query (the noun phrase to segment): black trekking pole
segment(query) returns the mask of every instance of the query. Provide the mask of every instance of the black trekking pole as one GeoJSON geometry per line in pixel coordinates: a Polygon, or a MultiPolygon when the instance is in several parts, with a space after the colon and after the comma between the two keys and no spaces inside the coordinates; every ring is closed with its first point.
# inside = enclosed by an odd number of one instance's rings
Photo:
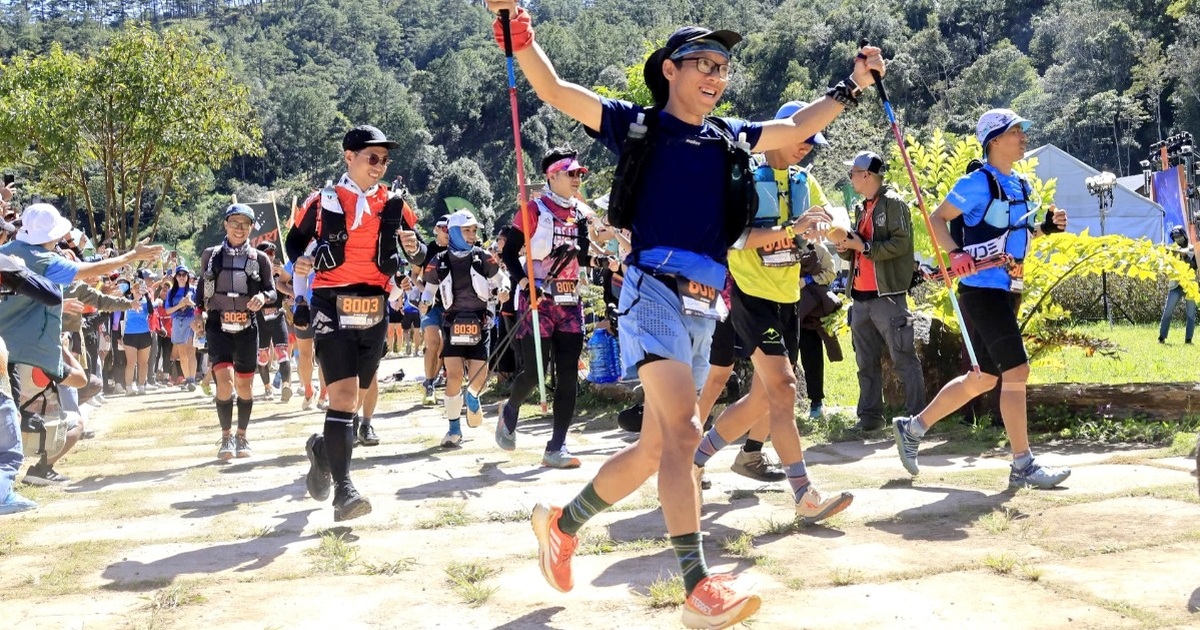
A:
{"type": "MultiPolygon", "coordinates": [[[[881,75],[876,70],[871,70],[876,89],[881,99],[886,116],[889,122],[915,194],[916,200],[932,243],[935,257],[944,283],[948,291],[950,300],[973,370],[978,373],[980,368],[957,298],[954,292],[952,280],[942,251],[933,232],[932,222],[907,151],[899,123],[888,99],[881,75]]],[[[870,45],[867,39],[861,39],[859,43],[860,48],[870,45]]]]}

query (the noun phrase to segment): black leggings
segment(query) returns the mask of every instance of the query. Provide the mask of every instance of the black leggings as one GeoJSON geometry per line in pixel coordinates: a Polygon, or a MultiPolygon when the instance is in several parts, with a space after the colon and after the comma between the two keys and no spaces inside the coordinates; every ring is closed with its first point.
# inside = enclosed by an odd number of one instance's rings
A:
{"type": "MultiPolygon", "coordinates": [[[[567,333],[553,332],[549,338],[542,340],[542,359],[545,366],[553,356],[556,378],[553,405],[553,434],[545,449],[549,452],[558,451],[565,445],[566,434],[575,412],[578,378],[578,366],[584,339],[582,333],[567,333]]],[[[512,385],[508,404],[518,408],[527,399],[537,386],[537,357],[533,333],[517,340],[523,360],[521,372],[517,374],[512,385]]]]}
{"type": "Polygon", "coordinates": [[[799,357],[806,384],[807,396],[813,405],[818,405],[823,402],[824,394],[823,388],[824,378],[824,344],[817,331],[801,327],[799,331],[799,357]]]}

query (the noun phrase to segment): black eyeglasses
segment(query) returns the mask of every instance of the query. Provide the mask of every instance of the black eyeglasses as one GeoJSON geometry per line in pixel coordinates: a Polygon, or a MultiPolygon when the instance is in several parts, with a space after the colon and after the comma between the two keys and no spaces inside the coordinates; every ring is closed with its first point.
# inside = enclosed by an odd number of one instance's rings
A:
{"type": "Polygon", "coordinates": [[[253,223],[248,221],[226,221],[230,226],[236,229],[250,229],[253,223]]]}
{"type": "MultiPolygon", "coordinates": [[[[366,154],[368,164],[372,166],[381,165],[387,165],[391,158],[387,155],[381,156],[374,154],[366,154]]],[[[354,152],[358,155],[362,155],[362,151],[354,152]]]]}
{"type": "Polygon", "coordinates": [[[717,74],[721,80],[728,80],[731,71],[731,67],[729,63],[721,64],[704,57],[697,58],[686,58],[676,62],[676,64],[681,66],[686,62],[695,62],[697,70],[704,74],[708,75],[717,74]]]}

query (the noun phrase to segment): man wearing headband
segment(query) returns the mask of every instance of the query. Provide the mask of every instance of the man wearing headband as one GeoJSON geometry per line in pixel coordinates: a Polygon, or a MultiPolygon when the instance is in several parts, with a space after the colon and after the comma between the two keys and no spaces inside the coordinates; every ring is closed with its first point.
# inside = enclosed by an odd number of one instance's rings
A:
{"type": "MultiPolygon", "coordinates": [[[[732,307],[729,319],[717,325],[710,353],[710,363],[719,367],[718,376],[709,378],[700,397],[700,411],[707,414],[733,368],[735,350],[754,364],[754,376],[747,395],[728,407],[701,441],[693,460],[700,471],[718,450],[750,431],[750,438],[735,460],[733,472],[762,481],[788,481],[794,496],[796,517],[806,524],[817,523],[846,509],[854,498],[849,492],[824,495],[810,483],[794,416],[796,384],[793,366],[799,357],[801,333],[797,308],[803,285],[813,281],[812,262],[819,268],[819,255],[807,239],[820,240],[816,225],[831,221],[824,208],[829,202],[806,170],[798,167],[815,145],[829,144],[820,133],[802,142],[756,156],[754,174],[760,204],[753,223],[759,227],[786,226],[778,239],[754,248],[729,250],[732,307]],[[782,467],[766,460],[761,450],[768,433],[773,434],[776,447],[782,457],[782,467]]],[[[810,390],[819,388],[815,380],[824,363],[819,337],[816,346],[816,366],[805,364],[810,390]]],[[[790,101],[777,112],[777,119],[789,118],[808,104],[790,101]]]]}
{"type": "Polygon", "coordinates": [[[949,381],[919,414],[893,419],[893,430],[902,465],[912,475],[918,474],[917,454],[920,440],[929,428],[976,397],[995,388],[1001,382],[1000,410],[1012,451],[1009,487],[1050,489],[1069,478],[1070,468],[1043,466],[1033,455],[1028,439],[1026,386],[1030,368],[1016,314],[1023,284],[1022,265],[1032,238],[1066,229],[1067,212],[1050,205],[1042,222],[1037,222],[1029,183],[1012,169],[1015,163],[1024,157],[1027,144],[1026,130],[1032,123],[1008,109],[993,109],[983,114],[977,123],[977,136],[987,164],[960,178],[931,217],[936,244],[948,252],[951,271],[959,277],[958,300],[980,368],[949,381]],[[1007,266],[975,270],[975,260],[999,254],[1007,254],[1015,262],[1007,266]],[[993,196],[993,184],[1002,194],[993,196]]]}
{"type": "Polygon", "coordinates": [[[604,267],[608,258],[592,256],[588,227],[592,212],[578,200],[580,185],[587,169],[578,162],[576,150],[555,147],[544,156],[541,168],[547,180],[541,196],[531,201],[525,211],[518,211],[506,239],[502,257],[513,280],[517,281],[518,322],[515,334],[523,362],[522,371],[515,376],[508,400],[500,405],[496,429],[496,443],[504,450],[515,450],[518,410],[537,385],[537,360],[548,366],[553,361],[556,377],[553,406],[553,431],[544,451],[542,466],[561,469],[580,467],[580,460],[568,452],[565,444],[568,429],[575,412],[579,361],[583,345],[583,307],[579,295],[581,267],[604,267]],[[532,258],[535,287],[543,295],[538,300],[538,309],[542,356],[538,357],[533,335],[532,319],[529,315],[528,267],[521,260],[528,238],[532,258]]]}
{"type": "Polygon", "coordinates": [[[712,330],[727,308],[718,295],[725,283],[727,252],[730,246],[753,249],[778,240],[784,226],[751,228],[738,224],[749,211],[748,194],[737,200],[743,178],[734,179],[731,167],[743,165],[745,146],[758,153],[796,145],[824,129],[844,108],[855,105],[862,90],[874,82],[871,71],[886,71],[878,48],[861,48],[852,76],[829,90],[827,95],[787,119],[758,122],[710,116],[727,87],[731,70],[729,50],[742,40],[737,32],[681,27],[647,61],[643,72],[656,105],[652,109],[600,96],[586,88],[561,79],[534,38],[531,16],[512,0],[488,0],[489,9],[511,15],[508,43],[499,20],[492,26],[499,45],[510,44],[517,62],[539,98],[580,123],[607,148],[620,157],[629,141],[644,149],[624,156],[637,159],[639,168],[618,204],[631,226],[632,246],[620,299],[619,338],[623,368],[639,375],[645,396],[645,426],[637,442],[607,460],[584,490],[563,508],[538,503],[532,515],[543,575],[554,589],[568,592],[574,585],[571,563],[579,529],[591,518],[630,494],[656,473],[666,527],[682,573],[686,596],[682,623],[691,628],[723,628],[740,622],[758,610],[762,602],[750,586],[730,575],[710,575],[702,550],[697,485],[692,473],[694,455],[701,438],[695,395],[705,381],[712,330]],[[638,141],[653,134],[657,141],[638,141]]]}

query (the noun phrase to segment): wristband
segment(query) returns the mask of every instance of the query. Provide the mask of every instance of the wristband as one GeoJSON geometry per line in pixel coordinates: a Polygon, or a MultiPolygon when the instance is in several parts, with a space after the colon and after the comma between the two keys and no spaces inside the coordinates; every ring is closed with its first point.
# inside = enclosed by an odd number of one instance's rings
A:
{"type": "Polygon", "coordinates": [[[1056,225],[1053,221],[1053,212],[1047,212],[1047,213],[1040,227],[1043,234],[1061,233],[1063,230],[1056,225]]]}
{"type": "MultiPolygon", "coordinates": [[[[826,90],[825,96],[833,98],[847,108],[852,108],[858,106],[858,101],[850,86],[847,85],[845,80],[826,90]]],[[[854,85],[851,80],[851,85],[854,85]]]]}
{"type": "Polygon", "coordinates": [[[784,230],[787,235],[789,239],[796,240],[797,236],[791,224],[786,225],[784,230]]]}

